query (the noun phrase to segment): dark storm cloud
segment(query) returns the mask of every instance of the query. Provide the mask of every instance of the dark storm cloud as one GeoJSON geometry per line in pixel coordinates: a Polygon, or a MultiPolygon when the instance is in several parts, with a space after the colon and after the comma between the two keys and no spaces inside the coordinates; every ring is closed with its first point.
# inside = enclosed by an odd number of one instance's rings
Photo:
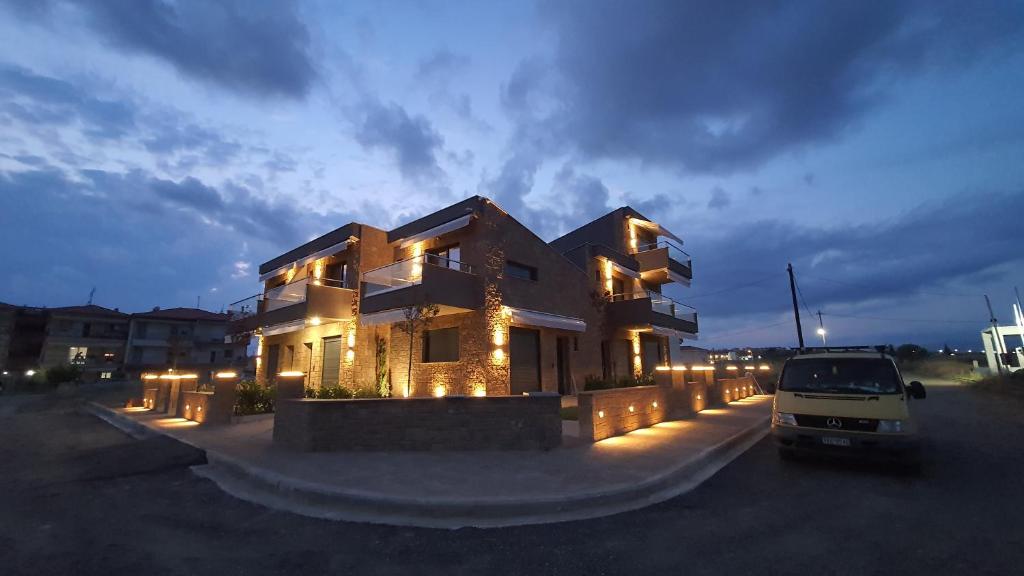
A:
{"type": "Polygon", "coordinates": [[[731,197],[725,190],[720,187],[716,187],[711,190],[711,194],[707,206],[710,209],[722,210],[731,204],[731,197]]]}
{"type": "MultiPolygon", "coordinates": [[[[66,0],[81,9],[102,38],[115,46],[144,53],[169,63],[183,74],[248,95],[302,98],[308,93],[317,75],[309,50],[310,38],[306,24],[300,20],[295,3],[290,1],[254,2],[243,0],[179,0],[175,1],[153,0],[66,0]]],[[[42,5],[31,10],[16,8],[16,12],[26,16],[42,16],[47,12],[42,5]]]]}
{"type": "MultiPolygon", "coordinates": [[[[792,261],[807,300],[812,308],[883,300],[912,298],[920,293],[943,292],[943,286],[952,283],[976,284],[989,279],[997,267],[1024,260],[1020,252],[1020,214],[1024,213],[1024,191],[1004,194],[963,195],[927,205],[886,220],[870,225],[816,227],[778,219],[755,222],[719,235],[691,235],[687,240],[694,257],[695,274],[700,285],[682,298],[712,316],[725,317],[786,310],[790,306],[785,266],[792,261]],[[753,286],[706,297],[700,295],[753,282],[753,286]]],[[[685,222],[667,223],[670,229],[685,230],[685,222]]],[[[958,316],[959,310],[948,310],[948,316],[958,316]]],[[[980,296],[971,301],[980,305],[980,296]]]]}
{"type": "Polygon", "coordinates": [[[640,4],[582,1],[543,4],[543,13],[559,38],[550,70],[529,60],[515,72],[505,89],[505,106],[523,108],[546,96],[555,102],[541,118],[544,129],[556,135],[559,142],[591,158],[628,158],[700,172],[723,172],[751,168],[771,158],[806,145],[835,139],[877,105],[900,78],[930,66],[947,68],[995,50],[1013,49],[1008,37],[1021,35],[1022,4],[1011,2],[968,3],[899,1],[883,2],[689,2],[657,0],[640,4]]]}
{"type": "Polygon", "coordinates": [[[385,150],[393,155],[404,178],[413,179],[438,176],[443,173],[437,162],[437,155],[443,148],[444,140],[428,119],[421,115],[410,116],[404,108],[395,103],[385,104],[372,100],[364,104],[362,115],[356,127],[355,139],[365,148],[385,150]]]}
{"type": "Polygon", "coordinates": [[[0,115],[30,124],[64,126],[80,122],[83,133],[94,138],[114,139],[123,137],[135,128],[136,109],[130,102],[98,98],[75,84],[56,78],[40,75],[28,69],[8,64],[0,64],[0,115]]]}
{"type": "MultiPolygon", "coordinates": [[[[192,177],[176,181],[156,177],[141,170],[119,173],[102,170],[65,171],[44,165],[38,169],[0,172],[0,245],[18,248],[4,251],[4,261],[9,271],[0,282],[0,294],[19,302],[56,304],[76,302],[75,298],[87,294],[90,286],[98,286],[101,294],[119,294],[119,300],[108,300],[108,304],[140,309],[157,304],[194,302],[194,296],[232,277],[239,279],[237,262],[246,250],[257,263],[308,239],[309,231],[321,233],[352,220],[349,214],[318,215],[300,210],[293,202],[257,195],[246,187],[229,182],[217,188],[192,177]]],[[[239,294],[223,296],[229,300],[249,294],[253,287],[238,285],[239,294]]]]}

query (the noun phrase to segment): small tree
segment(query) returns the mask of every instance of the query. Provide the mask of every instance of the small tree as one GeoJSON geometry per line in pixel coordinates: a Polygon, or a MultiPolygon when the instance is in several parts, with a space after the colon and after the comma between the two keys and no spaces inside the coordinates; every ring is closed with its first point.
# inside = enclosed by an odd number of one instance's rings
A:
{"type": "Polygon", "coordinates": [[[435,317],[439,314],[440,310],[437,305],[430,303],[422,303],[409,307],[404,310],[404,321],[399,325],[400,329],[408,335],[409,339],[407,376],[406,387],[406,397],[411,391],[411,374],[413,350],[413,341],[416,332],[427,328],[435,317]]]}
{"type": "Polygon", "coordinates": [[[377,388],[380,397],[385,398],[390,396],[390,389],[387,374],[387,341],[381,334],[375,334],[374,340],[375,344],[375,376],[377,388]]]}

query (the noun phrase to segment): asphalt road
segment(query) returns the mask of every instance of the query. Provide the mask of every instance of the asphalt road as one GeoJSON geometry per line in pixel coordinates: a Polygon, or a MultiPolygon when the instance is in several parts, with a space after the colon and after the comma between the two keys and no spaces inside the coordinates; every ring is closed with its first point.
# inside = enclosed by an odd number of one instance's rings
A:
{"type": "Polygon", "coordinates": [[[695,491],[647,509],[601,519],[551,525],[492,530],[433,530],[322,521],[269,510],[224,495],[213,483],[193,476],[187,466],[202,461],[202,455],[183,447],[131,439],[93,417],[74,412],[74,400],[55,398],[0,398],[0,575],[92,574],[356,574],[901,574],[1024,574],[1024,415],[1023,404],[950,386],[930,386],[928,399],[916,404],[930,438],[922,473],[911,476],[871,465],[825,461],[781,462],[769,440],[758,444],[695,491]]]}

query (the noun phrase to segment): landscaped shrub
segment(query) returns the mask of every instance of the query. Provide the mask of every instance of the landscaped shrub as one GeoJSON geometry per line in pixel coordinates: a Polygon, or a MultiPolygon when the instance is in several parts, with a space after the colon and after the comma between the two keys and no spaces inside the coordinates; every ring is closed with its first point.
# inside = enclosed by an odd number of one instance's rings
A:
{"type": "Polygon", "coordinates": [[[270,413],[274,411],[274,400],[276,393],[275,388],[262,386],[254,380],[244,380],[239,383],[236,389],[237,393],[236,403],[234,410],[234,415],[248,415],[270,413]]]}
{"type": "Polygon", "coordinates": [[[361,399],[374,398],[378,398],[380,397],[377,391],[371,388],[367,387],[360,387],[355,390],[352,397],[361,399]]]}
{"type": "Polygon", "coordinates": [[[615,387],[614,381],[607,380],[591,375],[587,375],[584,384],[584,391],[589,391],[610,389],[615,387]]]}
{"type": "Polygon", "coordinates": [[[344,386],[336,385],[338,386],[325,386],[318,388],[313,388],[309,387],[305,389],[305,397],[317,399],[347,399],[352,398],[354,393],[352,389],[344,386]]]}
{"type": "Polygon", "coordinates": [[[64,383],[77,381],[81,375],[81,367],[74,365],[66,364],[52,367],[46,370],[45,374],[46,382],[52,386],[64,383]]]}
{"type": "Polygon", "coordinates": [[[654,375],[646,375],[638,378],[630,376],[624,376],[617,379],[605,379],[590,375],[585,378],[584,387],[584,391],[604,390],[616,388],[622,388],[655,385],[654,375]]]}

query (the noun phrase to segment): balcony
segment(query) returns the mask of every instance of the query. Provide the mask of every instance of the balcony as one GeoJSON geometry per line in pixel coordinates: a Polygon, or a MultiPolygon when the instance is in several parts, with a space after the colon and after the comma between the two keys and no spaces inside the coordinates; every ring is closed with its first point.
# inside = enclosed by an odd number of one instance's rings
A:
{"type": "Polygon", "coordinates": [[[242,331],[313,318],[325,320],[347,320],[352,318],[352,306],[356,291],[342,287],[340,281],[327,279],[321,280],[313,280],[306,278],[269,290],[264,294],[251,297],[233,304],[229,308],[229,331],[242,331]]]}
{"type": "Polygon", "coordinates": [[[692,276],[692,265],[691,256],[673,243],[666,241],[660,241],[655,243],[639,246],[635,255],[640,265],[641,278],[645,281],[657,284],[675,282],[689,286],[692,276]]]}
{"type": "Polygon", "coordinates": [[[606,309],[610,327],[637,330],[648,329],[652,327],[659,327],[695,335],[698,330],[696,310],[659,293],[650,291],[613,295],[606,309]]]}
{"type": "Polygon", "coordinates": [[[406,308],[422,303],[432,303],[441,307],[441,313],[453,313],[479,309],[483,304],[483,281],[469,264],[430,254],[425,254],[362,273],[362,286],[361,313],[368,314],[382,311],[406,308]]]}

